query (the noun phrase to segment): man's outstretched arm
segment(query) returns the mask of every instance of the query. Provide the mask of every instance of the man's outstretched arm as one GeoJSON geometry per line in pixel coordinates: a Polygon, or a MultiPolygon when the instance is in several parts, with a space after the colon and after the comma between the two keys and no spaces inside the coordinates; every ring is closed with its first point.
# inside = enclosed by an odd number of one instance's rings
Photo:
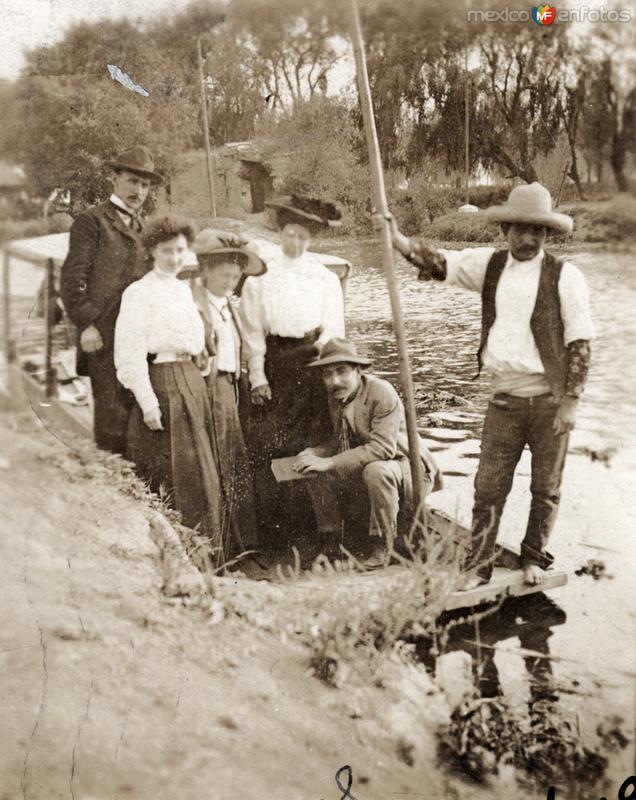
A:
{"type": "Polygon", "coordinates": [[[401,233],[393,215],[389,213],[384,217],[376,213],[372,217],[373,226],[377,231],[388,221],[390,225],[392,244],[404,257],[418,269],[418,279],[422,281],[433,280],[479,293],[482,289],[489,260],[495,251],[495,247],[472,247],[459,250],[438,249],[430,244],[422,237],[408,237],[401,233]]]}
{"type": "MultiPolygon", "coordinates": [[[[389,221],[393,247],[419,270],[418,280],[432,280],[445,281],[447,276],[445,255],[435,248],[427,244],[424,240],[405,236],[399,229],[395,217],[389,212],[384,219],[389,221]]],[[[383,223],[383,216],[374,214],[373,221],[374,228],[378,229],[383,223]]]]}

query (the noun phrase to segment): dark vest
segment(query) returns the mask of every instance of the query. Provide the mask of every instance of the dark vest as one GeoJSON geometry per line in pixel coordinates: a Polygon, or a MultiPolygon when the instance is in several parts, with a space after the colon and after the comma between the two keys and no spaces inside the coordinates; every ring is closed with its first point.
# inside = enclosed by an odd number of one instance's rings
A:
{"type": "MultiPolygon", "coordinates": [[[[546,252],[542,262],[536,301],[530,324],[531,330],[544,367],[547,380],[554,395],[560,397],[564,394],[567,371],[567,351],[564,341],[564,327],[561,315],[558,287],[563,262],[546,252]]],[[[508,250],[498,250],[492,256],[487,267],[482,293],[482,321],[481,338],[478,356],[479,373],[482,367],[482,354],[488,340],[489,333],[496,317],[496,290],[508,256],[508,250]]]]}

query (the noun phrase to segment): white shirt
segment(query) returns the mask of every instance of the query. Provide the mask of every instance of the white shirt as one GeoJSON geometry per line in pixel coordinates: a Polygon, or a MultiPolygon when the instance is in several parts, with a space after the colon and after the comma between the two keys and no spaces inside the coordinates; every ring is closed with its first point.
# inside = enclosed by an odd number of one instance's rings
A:
{"type": "Polygon", "coordinates": [[[123,200],[113,193],[109,198],[111,203],[116,206],[117,209],[123,209],[123,214],[117,211],[118,215],[128,228],[132,223],[132,215],[137,218],[137,211],[129,207],[123,200]]]}
{"type": "Polygon", "coordinates": [[[216,334],[217,351],[216,356],[216,366],[219,371],[233,373],[237,372],[236,341],[234,331],[234,324],[227,297],[223,297],[207,292],[207,296],[214,330],[216,334]]]}
{"type": "Polygon", "coordinates": [[[291,259],[283,254],[268,261],[268,271],[262,276],[247,278],[242,291],[241,302],[241,318],[243,330],[243,339],[247,360],[251,386],[254,388],[267,383],[264,367],[267,335],[277,335],[283,337],[300,338],[313,329],[321,326],[322,330],[317,342],[320,347],[331,338],[344,336],[344,304],[339,279],[325,267],[308,258],[291,259]]]}
{"type": "MultiPolygon", "coordinates": [[[[542,251],[529,261],[516,261],[510,252],[496,289],[496,317],[490,331],[482,357],[484,366],[494,377],[494,390],[527,396],[549,391],[545,370],[530,327],[531,318],[535,307],[544,252],[542,251]]],[[[588,340],[594,338],[594,326],[590,315],[588,291],[583,274],[572,263],[564,262],[558,285],[561,313],[564,325],[564,345],[579,339],[588,340]]],[[[459,251],[441,250],[446,259],[447,272],[446,283],[481,293],[488,263],[496,248],[466,248],[459,251]]]]}
{"type": "Polygon", "coordinates": [[[188,284],[175,277],[153,269],[138,281],[134,282],[123,292],[120,310],[115,329],[114,360],[118,379],[122,385],[131,390],[144,414],[159,405],[150,381],[147,358],[148,353],[174,353],[196,355],[204,350],[204,327],[188,284]]]}

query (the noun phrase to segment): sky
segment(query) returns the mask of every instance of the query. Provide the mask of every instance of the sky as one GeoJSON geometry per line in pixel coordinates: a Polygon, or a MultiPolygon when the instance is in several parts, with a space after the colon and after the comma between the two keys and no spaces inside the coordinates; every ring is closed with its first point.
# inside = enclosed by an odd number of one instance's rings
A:
{"type": "MultiPolygon", "coordinates": [[[[13,78],[17,76],[23,64],[23,49],[52,43],[62,38],[65,32],[73,22],[98,20],[105,17],[116,18],[124,16],[132,19],[182,10],[189,4],[189,0],[0,0],[0,80],[13,78]]],[[[585,6],[592,8],[607,7],[632,8],[633,20],[636,15],[636,0],[566,0],[554,3],[557,8],[569,7],[573,8],[585,6]]],[[[493,0],[484,7],[500,8],[508,4],[503,0],[493,0]]],[[[434,7],[434,0],[420,0],[429,3],[434,7]]],[[[528,10],[535,4],[528,0],[528,10]]]]}
{"type": "Polygon", "coordinates": [[[23,64],[23,49],[52,43],[62,38],[69,26],[78,21],[95,21],[105,17],[118,18],[124,16],[134,19],[157,13],[167,13],[184,8],[187,4],[186,0],[0,0],[0,78],[12,78],[17,76],[23,64]]]}

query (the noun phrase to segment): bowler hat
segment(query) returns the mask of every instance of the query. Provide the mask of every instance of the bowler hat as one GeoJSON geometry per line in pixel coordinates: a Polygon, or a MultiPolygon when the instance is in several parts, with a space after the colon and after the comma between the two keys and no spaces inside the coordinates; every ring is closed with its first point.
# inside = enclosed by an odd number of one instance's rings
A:
{"type": "Polygon", "coordinates": [[[196,255],[201,269],[225,261],[237,261],[244,275],[257,276],[264,274],[267,270],[265,262],[252,250],[246,245],[241,237],[215,230],[207,227],[198,233],[191,248],[196,255]]]}
{"type": "Polygon", "coordinates": [[[150,151],[147,147],[140,145],[136,145],[122,151],[112,160],[107,163],[113,170],[126,170],[142,177],[146,178],[155,183],[159,183],[163,182],[163,176],[156,172],[152,155],[150,151]]]}
{"type": "Polygon", "coordinates": [[[341,338],[331,338],[323,347],[320,357],[310,362],[307,367],[319,367],[337,363],[348,363],[366,366],[371,363],[369,359],[359,356],[353,343],[341,338]]]}
{"type": "Polygon", "coordinates": [[[562,232],[570,232],[573,227],[573,221],[570,216],[552,211],[552,200],[549,190],[537,181],[530,184],[520,185],[512,189],[505,203],[485,210],[484,214],[489,220],[501,223],[523,223],[544,226],[562,232]]]}

